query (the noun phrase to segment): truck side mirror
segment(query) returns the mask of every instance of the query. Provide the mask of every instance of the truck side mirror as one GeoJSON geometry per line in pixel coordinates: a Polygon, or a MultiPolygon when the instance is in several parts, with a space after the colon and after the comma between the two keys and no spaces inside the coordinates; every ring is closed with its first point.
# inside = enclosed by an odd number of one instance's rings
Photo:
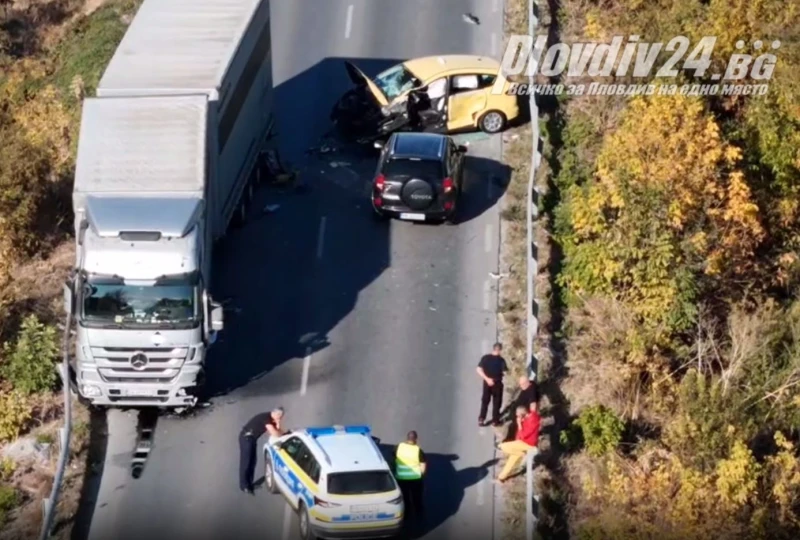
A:
{"type": "Polygon", "coordinates": [[[73,285],[72,281],[68,280],[63,284],[64,304],[64,309],[67,314],[73,314],[74,304],[73,300],[74,298],[74,294],[73,285]]]}
{"type": "Polygon", "coordinates": [[[221,331],[224,326],[224,310],[222,305],[218,303],[212,301],[210,303],[211,311],[210,315],[211,323],[211,330],[215,332],[221,331]]]}

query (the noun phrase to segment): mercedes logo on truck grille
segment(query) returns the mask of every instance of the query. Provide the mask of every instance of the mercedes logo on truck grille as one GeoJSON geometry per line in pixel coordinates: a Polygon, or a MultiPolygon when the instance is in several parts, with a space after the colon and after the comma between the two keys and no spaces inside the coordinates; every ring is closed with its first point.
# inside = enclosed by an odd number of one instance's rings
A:
{"type": "Polygon", "coordinates": [[[145,369],[148,363],[148,358],[144,353],[138,352],[133,354],[130,359],[130,363],[133,369],[137,370],[141,370],[145,369]]]}

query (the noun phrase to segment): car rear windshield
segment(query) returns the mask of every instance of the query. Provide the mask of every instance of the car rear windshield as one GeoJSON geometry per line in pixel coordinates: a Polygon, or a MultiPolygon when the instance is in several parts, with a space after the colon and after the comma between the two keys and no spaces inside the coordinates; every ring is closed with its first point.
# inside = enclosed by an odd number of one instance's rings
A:
{"type": "Polygon", "coordinates": [[[395,489],[393,478],[388,471],[363,471],[359,472],[336,473],[328,475],[328,493],[335,495],[359,495],[389,492],[395,489]]]}
{"type": "Polygon", "coordinates": [[[443,174],[442,163],[438,161],[428,160],[396,159],[386,161],[383,168],[383,174],[388,178],[400,176],[404,176],[426,178],[442,178],[443,174]]]}

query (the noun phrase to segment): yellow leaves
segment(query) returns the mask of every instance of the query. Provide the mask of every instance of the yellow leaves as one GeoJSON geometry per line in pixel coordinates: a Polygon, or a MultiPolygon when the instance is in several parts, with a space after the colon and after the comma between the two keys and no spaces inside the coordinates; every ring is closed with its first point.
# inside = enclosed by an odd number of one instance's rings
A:
{"type": "Polygon", "coordinates": [[[800,461],[795,454],[795,447],[781,432],[777,432],[774,437],[775,443],[779,450],[777,454],[767,458],[765,467],[769,475],[772,487],[770,494],[779,509],[779,519],[785,522],[791,522],[797,524],[800,520],[793,510],[800,501],[800,461]]]}
{"type": "Polygon", "coordinates": [[[674,455],[659,451],[649,451],[638,455],[632,460],[609,458],[604,462],[606,481],[592,483],[591,490],[583,490],[596,512],[589,523],[602,523],[615,515],[622,520],[621,526],[627,531],[626,538],[646,538],[649,532],[657,532],[660,538],[700,539],[705,538],[768,538],[776,525],[771,522],[775,515],[771,510],[770,501],[775,501],[779,508],[778,519],[797,524],[791,505],[800,501],[800,461],[792,455],[794,448],[779,432],[775,440],[780,449],[777,455],[768,457],[764,465],[759,464],[745,444],[738,440],[732,445],[729,457],[718,462],[715,471],[705,474],[685,464],[674,455]]]}
{"type": "Polygon", "coordinates": [[[729,458],[718,462],[717,469],[716,487],[718,491],[721,502],[730,507],[739,507],[748,503],[756,494],[761,467],[755,460],[751,451],[740,441],[735,441],[729,458]]]}
{"type": "Polygon", "coordinates": [[[583,30],[583,34],[587,40],[591,40],[602,41],[605,34],[603,27],[599,19],[597,11],[591,10],[586,13],[585,19],[586,19],[583,30]]]}
{"type": "Polygon", "coordinates": [[[23,130],[25,140],[30,144],[47,150],[54,170],[59,170],[71,159],[70,144],[70,128],[72,124],[72,119],[69,113],[59,98],[54,87],[48,86],[38,93],[35,99],[28,100],[14,112],[13,118],[23,130]]]}
{"type": "Polygon", "coordinates": [[[725,142],[714,118],[706,112],[702,100],[677,94],[673,96],[635,97],[630,101],[619,128],[604,140],[597,159],[594,183],[568,190],[565,198],[568,202],[575,249],[567,252],[568,259],[585,261],[591,280],[582,285],[574,279],[569,285],[591,293],[599,291],[590,285],[602,277],[603,287],[629,302],[634,310],[645,320],[657,322],[671,316],[684,321],[687,316],[678,314],[679,304],[689,297],[690,276],[702,272],[724,279],[747,268],[747,262],[765,235],[754,199],[742,173],[735,168],[742,156],[741,149],[725,142]]]}

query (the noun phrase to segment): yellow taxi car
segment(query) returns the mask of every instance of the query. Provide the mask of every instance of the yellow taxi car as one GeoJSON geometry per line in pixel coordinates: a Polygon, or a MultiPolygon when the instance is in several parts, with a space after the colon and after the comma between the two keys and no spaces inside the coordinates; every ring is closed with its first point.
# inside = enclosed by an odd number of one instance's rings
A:
{"type": "Polygon", "coordinates": [[[517,97],[506,92],[510,85],[503,75],[499,62],[488,57],[468,55],[444,55],[412,59],[394,66],[371,78],[350,62],[345,62],[348,75],[355,86],[336,103],[330,117],[345,132],[360,136],[372,134],[387,135],[399,130],[423,131],[443,133],[453,133],[478,130],[488,133],[498,133],[520,115],[517,97]],[[492,92],[496,87],[502,92],[492,92]]]}

